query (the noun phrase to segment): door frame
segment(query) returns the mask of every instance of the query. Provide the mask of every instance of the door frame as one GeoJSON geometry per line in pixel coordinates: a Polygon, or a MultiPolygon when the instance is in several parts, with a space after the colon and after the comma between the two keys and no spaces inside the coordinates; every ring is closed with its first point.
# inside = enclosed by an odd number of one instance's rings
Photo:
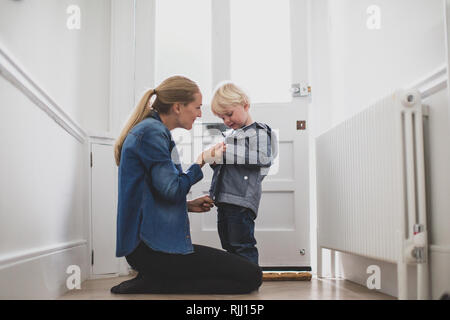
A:
{"type": "MultiPolygon", "coordinates": [[[[135,103],[140,97],[144,89],[155,87],[155,59],[143,59],[137,52],[144,52],[150,56],[155,56],[155,24],[156,0],[136,0],[130,1],[112,0],[111,7],[111,70],[110,119],[109,134],[117,136],[123,123],[120,119],[134,108],[135,103]],[[124,66],[118,62],[128,61],[124,66]]],[[[308,44],[309,18],[308,14],[309,0],[290,0],[291,13],[292,83],[309,83],[309,58],[308,44]],[[300,56],[305,59],[295,59],[300,56]]],[[[230,0],[212,1],[212,36],[212,85],[213,89],[222,79],[230,79],[230,54],[224,54],[230,50],[230,37],[231,29],[219,26],[230,22],[230,0]]],[[[308,189],[300,197],[296,194],[294,200],[294,208],[307,206],[307,214],[300,222],[298,209],[295,209],[295,222],[307,225],[307,234],[301,235],[302,248],[306,249],[305,261],[307,265],[311,266],[310,215],[310,180],[308,175],[308,189]]],[[[309,152],[295,148],[303,137],[295,133],[293,155],[294,159],[305,156],[307,166],[310,166],[309,152]]],[[[311,98],[303,97],[296,102],[300,107],[305,115],[301,120],[309,122],[308,109],[311,98]]],[[[215,118],[210,110],[206,103],[202,122],[208,122],[215,118]]],[[[300,184],[306,182],[299,179],[299,171],[295,169],[294,176],[295,190],[300,190],[300,184]]],[[[277,104],[278,108],[282,109],[288,104],[277,104]]],[[[263,107],[269,104],[254,104],[255,108],[259,105],[263,107]]],[[[192,129],[192,142],[195,137],[192,129]]],[[[307,140],[304,145],[309,148],[307,140]]]]}

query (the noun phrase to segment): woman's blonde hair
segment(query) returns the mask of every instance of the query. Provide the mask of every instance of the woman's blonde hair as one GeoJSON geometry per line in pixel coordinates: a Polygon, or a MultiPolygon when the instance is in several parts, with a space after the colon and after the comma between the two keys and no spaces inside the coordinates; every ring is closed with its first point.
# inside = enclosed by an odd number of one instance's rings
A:
{"type": "Polygon", "coordinates": [[[157,88],[148,90],[145,93],[133,111],[121,132],[115,143],[114,152],[116,163],[119,167],[122,147],[126,137],[131,129],[143,120],[149,116],[151,111],[154,110],[161,114],[168,114],[172,106],[176,103],[180,103],[187,105],[195,100],[194,94],[201,92],[198,86],[194,81],[182,76],[173,76],[163,81],[157,88]],[[156,97],[155,101],[150,105],[151,98],[155,95],[156,97]]]}
{"type": "Polygon", "coordinates": [[[225,108],[236,105],[245,105],[250,103],[250,100],[247,94],[238,86],[231,82],[226,82],[219,84],[215,90],[211,104],[212,112],[217,115],[223,114],[225,112],[225,108]]]}

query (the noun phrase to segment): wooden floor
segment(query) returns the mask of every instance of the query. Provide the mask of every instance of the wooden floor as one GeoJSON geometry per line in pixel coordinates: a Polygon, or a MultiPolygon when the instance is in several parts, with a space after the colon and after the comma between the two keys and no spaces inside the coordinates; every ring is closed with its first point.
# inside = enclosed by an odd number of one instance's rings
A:
{"type": "Polygon", "coordinates": [[[103,279],[89,280],[82,283],[80,290],[71,290],[59,299],[66,300],[78,299],[87,300],[117,300],[130,299],[134,300],[138,299],[155,300],[395,300],[396,298],[371,290],[359,285],[345,280],[327,279],[318,279],[313,277],[311,281],[265,281],[258,291],[250,294],[242,295],[186,295],[148,294],[126,295],[118,295],[110,293],[110,288],[121,282],[132,278],[132,276],[119,277],[103,279]]]}

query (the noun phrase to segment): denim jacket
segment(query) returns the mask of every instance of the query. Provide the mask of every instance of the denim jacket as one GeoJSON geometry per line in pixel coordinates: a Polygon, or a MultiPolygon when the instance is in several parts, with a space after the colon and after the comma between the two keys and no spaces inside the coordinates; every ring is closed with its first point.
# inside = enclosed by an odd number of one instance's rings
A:
{"type": "Polygon", "coordinates": [[[257,215],[262,192],[262,183],[278,153],[277,137],[268,125],[258,122],[254,122],[253,124],[237,130],[229,130],[224,135],[227,148],[223,156],[222,163],[211,165],[211,167],[214,171],[209,192],[210,196],[216,204],[224,203],[228,203],[248,208],[252,210],[257,215]]]}
{"type": "Polygon", "coordinates": [[[138,245],[141,240],[154,250],[170,253],[185,254],[193,252],[193,248],[190,235],[190,227],[187,209],[187,201],[186,196],[193,185],[203,178],[202,170],[198,164],[191,165],[187,171],[183,172],[181,166],[172,162],[172,152],[176,153],[175,144],[169,130],[162,122],[158,114],[155,112],[131,129],[123,144],[119,169],[116,257],[129,255],[138,245]]]}

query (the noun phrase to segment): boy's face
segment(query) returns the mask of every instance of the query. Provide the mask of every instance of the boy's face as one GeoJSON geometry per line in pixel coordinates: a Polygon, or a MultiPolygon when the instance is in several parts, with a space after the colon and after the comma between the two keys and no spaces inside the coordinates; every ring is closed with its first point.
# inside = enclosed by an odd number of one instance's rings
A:
{"type": "Polygon", "coordinates": [[[248,112],[249,108],[249,104],[244,105],[236,105],[230,106],[225,108],[224,113],[220,114],[219,116],[223,121],[225,125],[235,130],[241,128],[250,124],[250,118],[248,112]]]}

